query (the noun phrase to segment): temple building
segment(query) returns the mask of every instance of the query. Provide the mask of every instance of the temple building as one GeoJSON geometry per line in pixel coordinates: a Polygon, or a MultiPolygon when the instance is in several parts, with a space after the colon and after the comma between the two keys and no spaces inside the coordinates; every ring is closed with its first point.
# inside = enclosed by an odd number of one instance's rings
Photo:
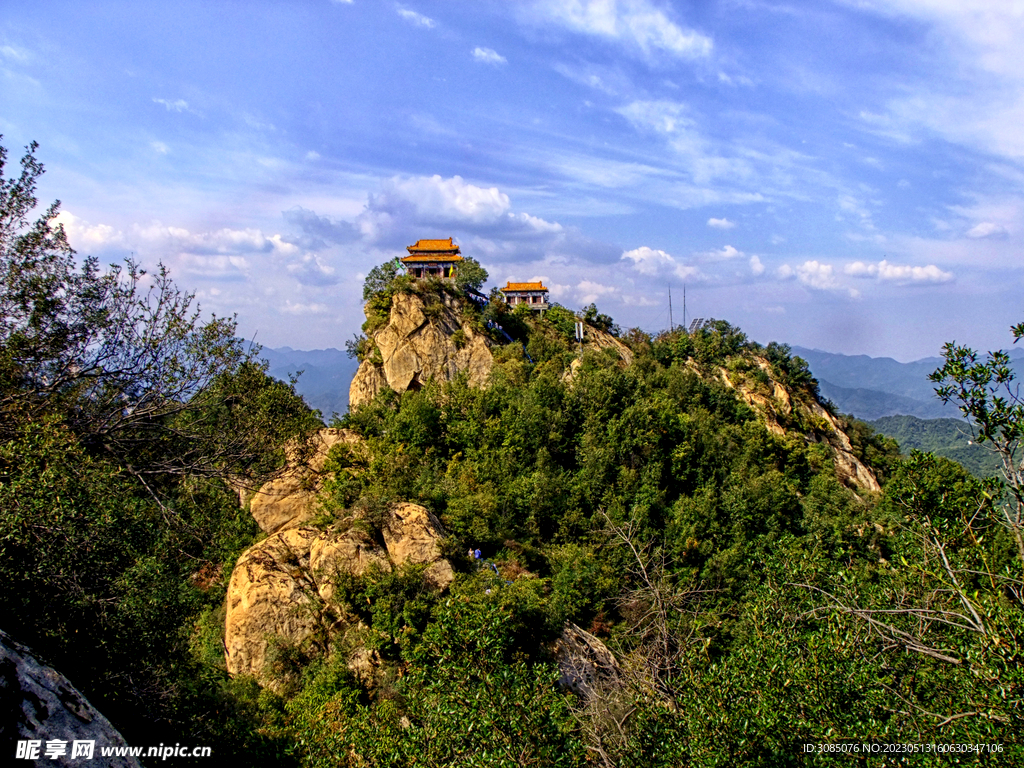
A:
{"type": "Polygon", "coordinates": [[[547,300],[548,290],[540,280],[536,282],[507,282],[506,286],[500,289],[509,305],[527,304],[532,309],[543,310],[549,307],[547,300]]]}
{"type": "Polygon", "coordinates": [[[407,273],[415,278],[437,277],[443,279],[449,279],[454,276],[458,263],[463,261],[460,251],[459,246],[454,244],[452,238],[446,239],[422,239],[407,248],[409,255],[400,259],[407,273]]]}

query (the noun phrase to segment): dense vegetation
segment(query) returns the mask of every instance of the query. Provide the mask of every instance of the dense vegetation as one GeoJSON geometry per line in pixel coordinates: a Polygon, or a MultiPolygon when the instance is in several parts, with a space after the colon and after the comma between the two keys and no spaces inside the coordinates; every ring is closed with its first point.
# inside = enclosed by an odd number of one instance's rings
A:
{"type": "MultiPolygon", "coordinates": [[[[468,569],[449,597],[436,597],[370,576],[350,592],[349,604],[381,635],[381,652],[407,674],[385,691],[362,691],[330,665],[310,672],[299,708],[308,713],[315,690],[315,715],[297,722],[305,744],[322,744],[326,733],[387,765],[450,764],[459,755],[491,755],[478,764],[520,764],[514,754],[552,765],[551,748],[563,764],[756,765],[797,764],[802,743],[848,740],[1015,743],[1020,733],[1020,558],[1014,557],[1011,532],[996,526],[995,487],[977,481],[955,463],[920,453],[899,462],[894,446],[851,424],[854,447],[873,460],[888,484],[881,499],[857,494],[838,483],[828,447],[798,435],[776,436],[710,371],[720,364],[758,384],[754,356],[762,357],[796,400],[814,398],[816,389],[804,365],[779,344],[763,350],[723,322],[693,336],[627,334],[636,358],[625,368],[614,354],[588,351],[572,381],[564,375],[575,354],[556,317],[526,321],[529,359],[516,344],[504,347],[490,388],[474,390],[461,381],[397,395],[388,391],[343,421],[368,439],[370,461],[338,455],[339,481],[330,488],[334,508],[379,509],[394,500],[416,500],[438,513],[452,535],[452,553],[480,546],[501,575],[468,569]],[[568,620],[604,638],[623,662],[623,678],[585,699],[565,700],[536,682],[555,676],[549,649],[568,620]]],[[[338,750],[306,752],[313,765],[334,764],[338,750]]]]}
{"type": "Polygon", "coordinates": [[[179,292],[162,268],[143,290],[144,272],[134,263],[102,273],[91,258],[79,265],[56,218],[57,203],[31,222],[36,181],[42,170],[31,146],[16,177],[3,178],[5,151],[0,147],[0,580],[0,627],[65,673],[135,744],[217,742],[239,750],[255,749],[265,741],[243,718],[230,715],[236,705],[222,676],[199,663],[193,650],[196,621],[221,606],[232,562],[259,530],[238,504],[238,489],[255,486],[282,460],[282,443],[322,424],[287,385],[269,378],[255,356],[235,334],[232,319],[201,319],[190,294],[179,292]]]}
{"type": "Polygon", "coordinates": [[[978,478],[1001,477],[1002,462],[997,454],[984,444],[975,441],[968,422],[956,419],[921,419],[914,416],[900,415],[883,417],[867,423],[878,432],[895,440],[907,456],[913,451],[927,452],[956,461],[978,478]]]}
{"type": "MultiPolygon", "coordinates": [[[[8,587],[0,598],[0,626],[54,661],[134,743],[213,744],[218,755],[241,754],[248,764],[324,766],[782,765],[843,763],[832,754],[803,754],[806,743],[999,744],[1006,764],[1022,760],[1024,533],[1020,473],[1007,463],[1007,485],[978,480],[952,461],[917,452],[906,458],[863,424],[844,423],[854,450],[885,482],[880,495],[856,491],[839,480],[821,419],[813,414],[817,386],[803,362],[778,343],[762,348],[721,320],[693,334],[621,332],[595,308],[582,314],[593,327],[617,333],[634,355],[628,367],[614,350],[585,349],[578,365],[569,310],[509,312],[497,298],[465,311],[484,330],[497,323],[514,341],[498,347],[490,386],[474,389],[461,379],[399,394],[388,390],[341,421],[364,438],[368,450],[334,449],[323,520],[354,512],[374,526],[392,501],[415,501],[437,513],[448,531],[447,554],[459,572],[450,590],[437,595],[421,579],[422,566],[338,580],[334,598],[364,623],[360,640],[385,662],[376,684],[362,685],[345,665],[352,637],[327,634],[318,653],[282,646],[273,663],[290,681],[275,693],[225,676],[221,643],[225,574],[258,532],[228,484],[256,483],[277,465],[282,443],[319,425],[288,385],[271,381],[222,318],[203,323],[163,274],[152,293],[141,292],[134,264],[122,273],[77,267],[51,209],[34,225],[26,220],[39,167],[30,151],[20,176],[3,186],[0,354],[0,564],[8,587]],[[554,644],[569,621],[591,632],[614,650],[621,668],[578,697],[559,686],[554,644]],[[785,434],[772,433],[734,387],[770,398],[779,384],[796,407],[775,415],[785,434]],[[463,554],[472,546],[484,552],[483,568],[463,554]]],[[[992,398],[1006,382],[997,359],[991,370],[952,347],[937,380],[948,398],[968,401],[985,440],[1014,452],[1024,421],[1018,401],[992,398]]],[[[370,273],[368,335],[395,291],[411,289],[396,272],[370,273]]],[[[947,764],[949,754],[907,757],[915,765],[947,764]]],[[[376,354],[369,336],[352,343],[356,355],[376,354]]]]}

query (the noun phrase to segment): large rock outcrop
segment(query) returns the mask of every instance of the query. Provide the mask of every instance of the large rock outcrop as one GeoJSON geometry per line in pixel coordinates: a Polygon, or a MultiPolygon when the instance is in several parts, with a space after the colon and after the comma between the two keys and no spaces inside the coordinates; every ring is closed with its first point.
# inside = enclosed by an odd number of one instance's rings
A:
{"type": "Polygon", "coordinates": [[[621,678],[621,669],[614,655],[599,639],[569,621],[564,627],[561,635],[554,645],[554,656],[560,673],[558,684],[586,700],[591,698],[597,689],[604,688],[618,684],[621,678]]]}
{"type": "Polygon", "coordinates": [[[125,740],[113,726],[66,678],[51,667],[42,663],[29,649],[15,642],[5,633],[0,630],[0,737],[0,742],[14,765],[16,741],[34,741],[35,756],[31,761],[16,761],[22,764],[57,766],[96,766],[100,768],[138,768],[139,762],[135,757],[103,757],[100,752],[103,747],[127,747],[125,740]],[[92,760],[81,754],[74,754],[76,742],[93,742],[92,760]],[[62,742],[63,752],[49,759],[46,753],[47,742],[62,742]]]}
{"type": "Polygon", "coordinates": [[[850,440],[837,419],[813,396],[794,398],[784,385],[775,379],[771,364],[767,359],[754,356],[750,365],[763,373],[762,382],[767,379],[768,385],[751,384],[750,379],[742,373],[738,375],[723,367],[718,370],[721,380],[759,414],[768,430],[780,436],[790,432],[782,422],[795,420],[802,425],[796,431],[810,439],[826,443],[831,449],[838,479],[852,489],[880,493],[880,485],[872,470],[856,457],[850,440]]]}
{"type": "MultiPolygon", "coordinates": [[[[450,563],[442,557],[441,542],[443,532],[437,519],[419,504],[396,504],[386,514],[381,531],[383,542],[376,541],[366,521],[352,518],[327,531],[305,526],[287,528],[254,545],[239,558],[228,585],[225,626],[226,665],[230,674],[252,674],[265,684],[275,685],[274,672],[268,668],[275,643],[301,648],[315,640],[318,630],[344,629],[358,624],[332,599],[338,575],[363,575],[373,564],[386,571],[407,563],[428,564],[423,579],[434,589],[443,590],[455,579],[450,563]]],[[[356,653],[350,661],[353,667],[365,666],[366,660],[356,653]]]]}
{"type": "Polygon", "coordinates": [[[271,534],[304,524],[315,516],[317,496],[322,487],[324,468],[330,449],[340,443],[356,446],[361,443],[360,438],[348,429],[322,429],[300,450],[299,446],[290,446],[287,452],[288,461],[284,470],[274,479],[263,485],[253,496],[250,502],[250,512],[263,531],[271,534]]]}
{"type": "Polygon", "coordinates": [[[451,381],[462,372],[467,372],[471,384],[481,386],[487,382],[493,363],[489,340],[460,318],[461,300],[444,293],[426,298],[415,293],[401,293],[393,295],[388,322],[370,335],[380,354],[376,360],[368,359],[361,363],[350,387],[349,408],[355,408],[368,402],[386,386],[398,392],[417,388],[429,380],[451,381]]]}

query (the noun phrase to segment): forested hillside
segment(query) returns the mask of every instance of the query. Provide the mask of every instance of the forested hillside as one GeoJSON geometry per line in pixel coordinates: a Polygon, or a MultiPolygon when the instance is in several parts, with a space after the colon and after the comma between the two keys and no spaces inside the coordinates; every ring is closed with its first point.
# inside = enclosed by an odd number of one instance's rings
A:
{"type": "Polygon", "coordinates": [[[959,463],[978,478],[1001,477],[1002,463],[998,454],[991,450],[991,446],[975,440],[968,421],[956,419],[921,419],[911,416],[887,416],[868,423],[877,431],[896,440],[903,452],[908,455],[914,451],[928,452],[951,459],[959,463]]]}
{"type": "MultiPolygon", "coordinates": [[[[260,674],[228,676],[224,652],[228,578],[240,558],[255,580],[265,537],[238,498],[302,462],[306,437],[322,427],[319,416],[244,351],[229,320],[201,318],[162,272],[152,292],[142,290],[135,264],[119,272],[78,265],[50,211],[30,223],[37,164],[30,153],[2,200],[0,563],[7,587],[0,599],[0,627],[45,655],[134,743],[211,744],[216,757],[249,765],[338,766],[758,766],[847,764],[830,752],[804,752],[806,743],[994,744],[1004,765],[1023,761],[1024,530],[1019,472],[1005,486],[974,478],[957,463],[925,453],[900,457],[894,443],[824,407],[807,366],[780,343],[762,347],[722,320],[689,334],[622,331],[595,308],[509,311],[499,294],[474,302],[459,282],[421,281],[378,269],[369,278],[366,333],[350,346],[368,368],[385,367],[398,312],[412,329],[444,329],[445,378],[410,373],[401,393],[384,384],[337,423],[321,481],[296,484],[319,502],[288,534],[360,563],[308,581],[315,557],[281,554],[279,615],[314,628],[296,641],[272,636],[260,674]],[[452,578],[430,578],[428,563],[395,556],[393,515],[413,507],[435,529],[452,578]],[[491,357],[487,376],[448,365],[471,343],[491,357]],[[573,338],[577,319],[587,326],[583,345],[573,338]]],[[[1006,384],[997,358],[989,368],[952,346],[936,379],[948,398],[969,401],[989,443],[1013,450],[1024,421],[1019,401],[991,399],[1006,384]]],[[[894,755],[887,764],[946,765],[949,754],[894,755]]]]}

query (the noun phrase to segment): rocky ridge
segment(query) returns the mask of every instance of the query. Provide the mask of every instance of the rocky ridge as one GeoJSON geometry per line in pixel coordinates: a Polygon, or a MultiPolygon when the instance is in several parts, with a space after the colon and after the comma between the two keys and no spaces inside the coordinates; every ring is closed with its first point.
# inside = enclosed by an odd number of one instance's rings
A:
{"type": "Polygon", "coordinates": [[[350,386],[349,407],[355,408],[368,402],[386,386],[397,392],[418,388],[428,380],[451,381],[461,372],[467,372],[471,385],[482,386],[487,382],[493,364],[492,343],[487,337],[473,329],[461,316],[462,300],[440,291],[436,304],[415,293],[396,293],[392,298],[387,322],[369,335],[380,354],[362,361],[350,386]]]}
{"type": "MultiPolygon", "coordinates": [[[[225,657],[229,674],[253,674],[262,684],[277,687],[281,680],[272,668],[275,648],[286,646],[303,650],[316,643],[322,631],[365,630],[333,599],[337,579],[343,575],[361,576],[373,567],[386,572],[409,564],[425,566],[422,576],[429,588],[444,591],[455,577],[451,565],[442,553],[443,530],[440,521],[424,507],[408,503],[391,504],[376,527],[357,514],[332,522],[327,528],[310,525],[316,513],[316,499],[327,477],[326,466],[330,448],[344,444],[351,450],[361,450],[363,443],[355,433],[344,429],[322,429],[303,446],[289,446],[285,470],[258,490],[250,502],[250,511],[268,537],[249,548],[238,558],[228,585],[225,621],[225,657]]],[[[373,664],[366,653],[356,650],[349,664],[364,675],[373,664]]]]}
{"type": "Polygon", "coordinates": [[[794,398],[784,385],[776,378],[769,360],[754,355],[751,359],[753,367],[763,373],[769,382],[768,386],[760,385],[741,373],[720,366],[717,372],[724,384],[735,391],[760,417],[769,431],[781,436],[796,432],[809,439],[822,441],[830,447],[838,479],[852,489],[879,493],[881,487],[873,471],[854,454],[851,441],[839,422],[815,397],[794,398]],[[806,426],[800,429],[787,429],[783,422],[796,421],[806,426]]]}

